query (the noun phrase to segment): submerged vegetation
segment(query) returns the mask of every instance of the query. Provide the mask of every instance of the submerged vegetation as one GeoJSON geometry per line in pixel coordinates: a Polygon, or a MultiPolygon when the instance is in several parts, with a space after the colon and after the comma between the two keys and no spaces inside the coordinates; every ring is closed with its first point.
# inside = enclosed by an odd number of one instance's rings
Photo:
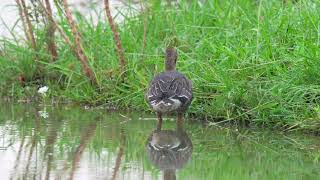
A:
{"type": "MultiPolygon", "coordinates": [[[[54,20],[59,31],[55,33],[55,40],[57,53],[55,57],[48,51],[47,42],[52,42],[53,38],[48,36],[51,23],[46,26],[39,25],[33,20],[33,32],[36,44],[1,38],[0,75],[0,90],[2,95],[16,99],[32,99],[38,87],[43,85],[50,86],[49,96],[57,101],[67,100],[95,105],[105,105],[120,108],[130,108],[138,110],[148,110],[147,105],[144,100],[144,94],[148,83],[154,74],[163,70],[163,50],[169,44],[173,44],[177,47],[179,55],[177,69],[187,75],[193,82],[195,97],[188,114],[200,119],[226,122],[233,121],[281,128],[287,131],[298,129],[312,130],[319,132],[320,122],[320,51],[320,2],[311,0],[287,1],[273,0],[267,1],[263,0],[197,1],[182,0],[177,3],[161,4],[161,0],[155,0],[142,4],[142,12],[132,17],[122,14],[126,19],[112,28],[103,11],[97,15],[99,19],[96,23],[77,13],[72,14],[76,28],[68,25],[75,25],[65,15],[65,6],[56,1],[54,8],[58,10],[54,20]],[[84,66],[78,54],[81,50],[93,74],[83,73],[84,66]],[[117,38],[114,31],[119,34],[117,38]],[[66,38],[70,40],[68,45],[66,38]]],[[[129,10],[136,11],[132,6],[129,10]]],[[[44,10],[44,16],[49,12],[44,10]]],[[[51,22],[50,17],[46,22],[51,22]]]]}

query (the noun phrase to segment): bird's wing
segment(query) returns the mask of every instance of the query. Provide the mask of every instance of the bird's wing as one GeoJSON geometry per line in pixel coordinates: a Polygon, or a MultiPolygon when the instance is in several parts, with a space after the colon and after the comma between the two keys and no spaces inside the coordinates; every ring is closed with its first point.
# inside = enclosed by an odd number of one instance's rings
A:
{"type": "Polygon", "coordinates": [[[149,89],[146,95],[146,99],[150,102],[151,102],[155,100],[157,101],[160,100],[165,97],[167,93],[171,83],[170,82],[172,81],[170,77],[163,74],[159,74],[161,75],[156,76],[152,81],[150,85],[149,89]]]}
{"type": "Polygon", "coordinates": [[[174,76],[166,75],[162,74],[154,78],[154,79],[151,83],[149,90],[147,93],[146,97],[149,102],[156,101],[158,101],[169,98],[172,98],[180,100],[183,104],[192,100],[192,85],[191,81],[187,79],[184,75],[179,74],[174,76]]]}
{"type": "Polygon", "coordinates": [[[186,102],[191,102],[192,98],[192,84],[190,80],[189,80],[184,76],[180,76],[176,78],[176,80],[172,83],[172,87],[170,90],[170,97],[180,100],[182,103],[183,104],[188,103],[186,102]]]}

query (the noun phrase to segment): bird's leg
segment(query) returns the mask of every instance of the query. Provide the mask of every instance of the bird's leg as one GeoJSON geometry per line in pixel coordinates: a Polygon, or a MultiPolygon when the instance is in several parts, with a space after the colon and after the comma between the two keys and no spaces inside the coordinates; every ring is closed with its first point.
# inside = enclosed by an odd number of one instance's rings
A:
{"type": "Polygon", "coordinates": [[[158,121],[157,124],[157,130],[161,130],[162,124],[162,113],[161,112],[157,112],[158,121]]]}
{"type": "Polygon", "coordinates": [[[176,127],[177,125],[177,130],[182,130],[183,128],[183,113],[181,113],[179,112],[177,116],[176,127]]]}

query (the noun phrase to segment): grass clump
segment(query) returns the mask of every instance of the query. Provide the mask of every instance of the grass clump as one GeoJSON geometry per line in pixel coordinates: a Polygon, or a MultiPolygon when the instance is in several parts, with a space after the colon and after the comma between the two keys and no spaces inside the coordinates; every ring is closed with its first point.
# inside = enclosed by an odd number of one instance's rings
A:
{"type": "MultiPolygon", "coordinates": [[[[319,26],[320,3],[316,1],[290,1],[286,3],[277,0],[265,1],[247,1],[243,0],[227,1],[207,1],[203,3],[182,1],[173,6],[164,6],[158,1],[154,0],[150,2],[145,12],[133,17],[126,17],[118,28],[127,59],[126,66],[125,79],[119,77],[118,58],[114,50],[112,32],[104,18],[99,18],[97,25],[78,14],[76,18],[79,30],[82,36],[85,53],[90,59],[90,63],[99,84],[99,90],[90,85],[89,81],[81,73],[80,66],[69,47],[58,37],[58,60],[53,63],[49,62],[49,58],[44,46],[39,52],[34,52],[25,46],[3,39],[3,51],[0,62],[1,78],[1,94],[22,97],[26,88],[19,85],[16,79],[17,75],[23,74],[31,80],[26,86],[34,86],[35,76],[41,76],[40,83],[48,85],[51,89],[51,96],[84,103],[113,105],[119,108],[132,108],[138,110],[149,110],[143,98],[148,84],[155,74],[163,70],[163,51],[167,44],[174,41],[179,52],[178,70],[186,74],[193,82],[195,98],[189,113],[197,117],[228,121],[248,121],[254,124],[260,124],[278,127],[288,130],[298,128],[318,131],[320,115],[320,65],[319,56],[320,39],[319,26]],[[39,56],[40,71],[36,69],[32,57],[35,53],[39,56]],[[144,31],[147,26],[147,32],[144,38],[144,31]]],[[[59,22],[67,34],[70,34],[65,18],[60,15],[59,22]]],[[[44,30],[38,29],[37,41],[41,43],[46,38],[41,35],[44,30]]]]}

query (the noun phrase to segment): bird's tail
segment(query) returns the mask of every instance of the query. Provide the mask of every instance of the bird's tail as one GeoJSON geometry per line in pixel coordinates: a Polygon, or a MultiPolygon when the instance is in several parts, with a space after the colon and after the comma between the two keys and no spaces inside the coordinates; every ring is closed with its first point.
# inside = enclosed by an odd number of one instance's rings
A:
{"type": "Polygon", "coordinates": [[[167,98],[169,99],[164,99],[159,101],[159,102],[152,104],[153,109],[157,111],[164,112],[172,111],[178,108],[181,104],[181,102],[179,101],[175,101],[177,100],[173,99],[167,98]]]}

